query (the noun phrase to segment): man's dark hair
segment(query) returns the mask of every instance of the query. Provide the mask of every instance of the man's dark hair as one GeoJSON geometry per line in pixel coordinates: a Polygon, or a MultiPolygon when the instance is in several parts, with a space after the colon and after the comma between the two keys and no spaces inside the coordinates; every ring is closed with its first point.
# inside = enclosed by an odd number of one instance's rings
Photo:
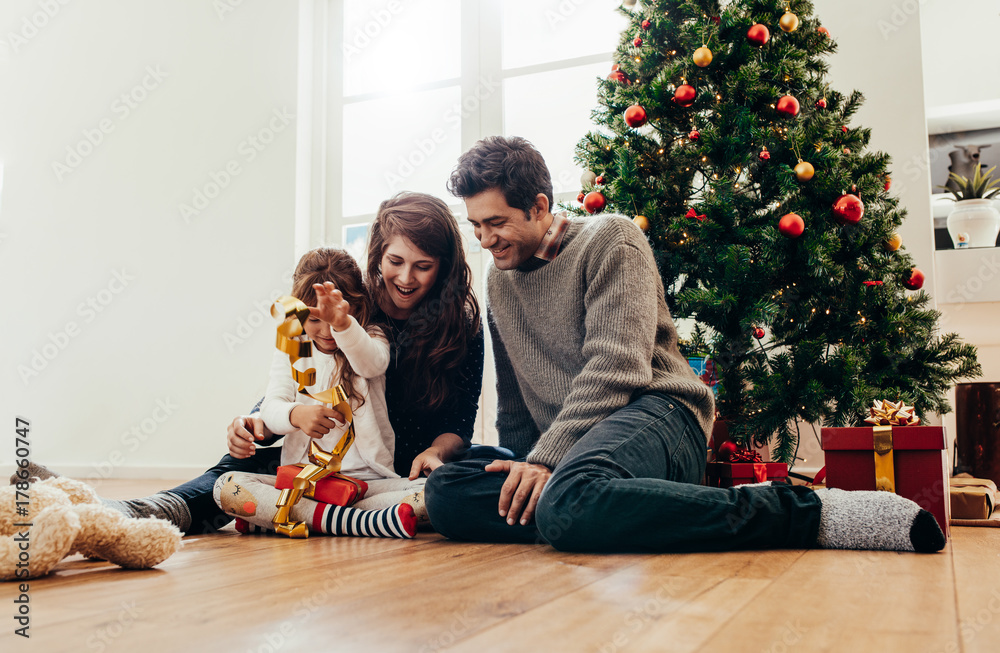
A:
{"type": "Polygon", "coordinates": [[[542,156],[529,141],[520,137],[491,136],[479,141],[459,158],[458,164],[448,180],[448,190],[457,197],[467,198],[495,188],[500,190],[509,206],[524,211],[526,215],[535,202],[536,197],[540,192],[548,198],[550,210],[553,205],[553,188],[549,171],[542,156]]]}

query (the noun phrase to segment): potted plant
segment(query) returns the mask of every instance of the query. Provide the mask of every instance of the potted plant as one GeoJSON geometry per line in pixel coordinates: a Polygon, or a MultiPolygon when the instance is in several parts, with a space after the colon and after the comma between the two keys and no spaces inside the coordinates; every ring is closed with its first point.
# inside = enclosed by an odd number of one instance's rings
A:
{"type": "Polygon", "coordinates": [[[948,176],[958,185],[958,189],[949,189],[955,197],[956,203],[947,220],[947,227],[955,248],[963,248],[994,247],[1000,228],[1000,213],[991,199],[1000,192],[1000,181],[993,180],[992,175],[997,166],[993,166],[984,175],[978,166],[971,179],[952,173],[948,176]]]}

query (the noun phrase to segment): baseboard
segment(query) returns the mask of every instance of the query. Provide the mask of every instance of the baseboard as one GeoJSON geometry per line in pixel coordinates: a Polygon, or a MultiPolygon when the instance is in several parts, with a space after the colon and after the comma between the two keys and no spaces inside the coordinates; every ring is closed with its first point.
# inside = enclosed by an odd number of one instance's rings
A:
{"type": "MultiPolygon", "coordinates": [[[[64,464],[66,465],[55,464],[45,466],[62,475],[81,480],[104,479],[184,480],[195,478],[203,473],[209,465],[147,466],[116,466],[109,473],[105,473],[95,465],[64,464]]],[[[1,478],[5,478],[16,470],[11,465],[1,478]]]]}

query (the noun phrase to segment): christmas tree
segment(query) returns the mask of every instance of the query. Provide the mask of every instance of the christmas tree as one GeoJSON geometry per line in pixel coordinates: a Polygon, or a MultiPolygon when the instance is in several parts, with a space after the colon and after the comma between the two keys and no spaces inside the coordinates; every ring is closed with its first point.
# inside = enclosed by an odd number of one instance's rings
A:
{"type": "Polygon", "coordinates": [[[915,268],[896,231],[906,214],[890,192],[889,155],[867,149],[871,131],[850,124],[864,97],[857,91],[845,95],[827,87],[825,56],[836,50],[836,43],[814,15],[811,2],[767,0],[647,0],[640,4],[628,0],[619,11],[629,17],[609,78],[600,81],[599,106],[592,114],[597,127],[577,145],[577,161],[586,169],[576,214],[607,210],[633,217],[652,244],[672,315],[696,320],[693,347],[711,356],[718,379],[717,405],[737,443],[772,442],[774,459],[792,463],[798,440],[798,422],[839,426],[861,422],[875,399],[905,400],[921,414],[950,411],[945,392],[957,378],[980,375],[975,349],[953,334],[937,335],[938,313],[929,309],[921,272],[915,268]]]}

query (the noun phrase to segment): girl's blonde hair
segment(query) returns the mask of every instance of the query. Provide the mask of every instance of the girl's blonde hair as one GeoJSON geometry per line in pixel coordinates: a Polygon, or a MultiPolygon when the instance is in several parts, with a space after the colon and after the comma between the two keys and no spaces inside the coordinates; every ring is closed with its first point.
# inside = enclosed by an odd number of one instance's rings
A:
{"type": "MultiPolygon", "coordinates": [[[[299,261],[293,276],[292,294],[308,306],[316,306],[316,293],[312,284],[321,284],[328,281],[333,283],[351,307],[351,313],[361,326],[367,329],[372,313],[372,302],[364,287],[361,270],[352,256],[344,250],[330,247],[321,247],[312,250],[303,255],[299,261]]],[[[358,376],[341,350],[337,349],[332,355],[338,363],[342,384],[354,409],[364,404],[364,396],[354,387],[358,376]]]]}

